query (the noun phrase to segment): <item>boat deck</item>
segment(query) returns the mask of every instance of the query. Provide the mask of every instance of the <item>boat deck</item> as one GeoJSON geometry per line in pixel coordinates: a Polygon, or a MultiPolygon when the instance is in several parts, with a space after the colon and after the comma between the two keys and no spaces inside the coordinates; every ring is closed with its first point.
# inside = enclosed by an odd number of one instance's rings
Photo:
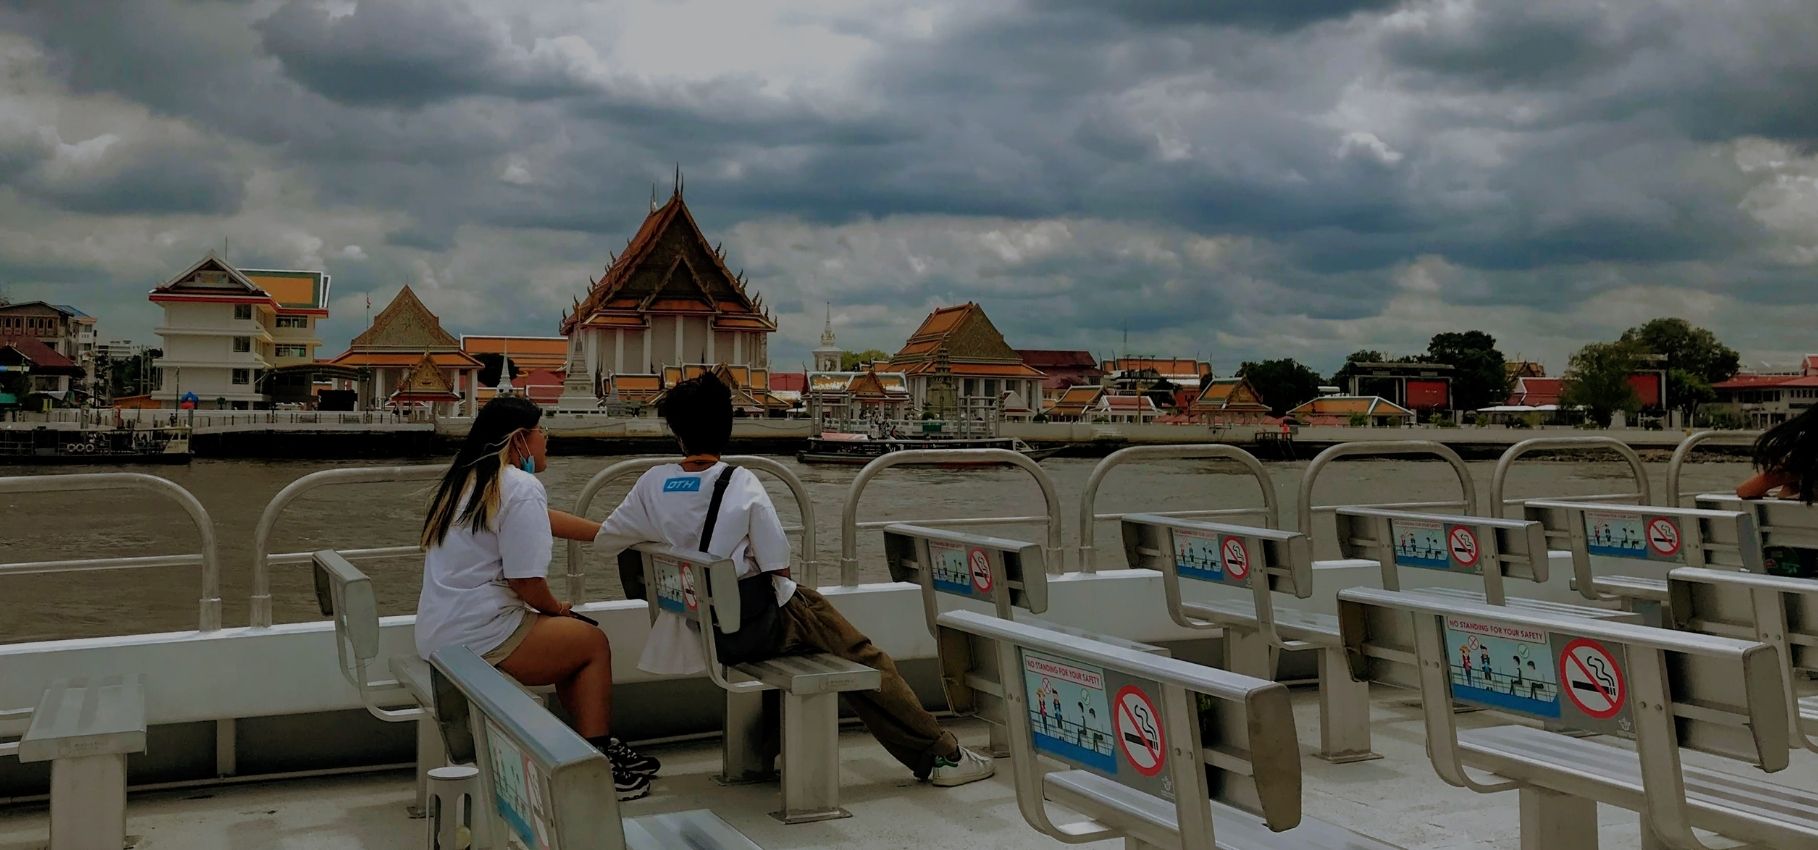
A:
{"type": "MultiPolygon", "coordinates": [[[[1017,850],[1064,847],[1027,826],[1018,811],[1007,770],[991,780],[952,790],[917,784],[861,730],[842,733],[842,801],[854,818],[787,827],[766,815],[777,802],[775,785],[721,787],[708,778],[718,767],[717,741],[649,748],[666,762],[653,795],[621,806],[625,817],[709,807],[765,848],[866,848],[870,850],[1017,850]]],[[[141,837],[140,850],[402,850],[423,846],[423,821],[407,819],[404,809],[413,792],[407,772],[376,774],[137,794],[129,802],[129,833],[141,837]]],[[[1411,692],[1377,691],[1373,703],[1375,746],[1385,759],[1335,766],[1306,754],[1317,737],[1317,700],[1311,689],[1297,689],[1294,700],[1303,754],[1304,813],[1413,850],[1518,850],[1518,816],[1515,793],[1480,795],[1443,784],[1426,761],[1422,723],[1411,692]]],[[[0,810],[0,850],[40,850],[46,840],[46,816],[42,806],[0,810]]],[[[1600,811],[1603,850],[1640,847],[1635,815],[1604,806],[1600,811]]],[[[1818,783],[1818,756],[1795,752],[1792,768],[1775,776],[1775,782],[1802,788],[1818,783]]],[[[975,721],[956,721],[953,726],[965,741],[982,743],[986,729],[975,721]]],[[[1686,752],[1686,762],[1728,770],[1749,770],[1686,752]]],[[[1492,714],[1461,714],[1462,727],[1485,726],[1492,714]]],[[[1076,846],[1115,848],[1119,841],[1076,846]]]]}

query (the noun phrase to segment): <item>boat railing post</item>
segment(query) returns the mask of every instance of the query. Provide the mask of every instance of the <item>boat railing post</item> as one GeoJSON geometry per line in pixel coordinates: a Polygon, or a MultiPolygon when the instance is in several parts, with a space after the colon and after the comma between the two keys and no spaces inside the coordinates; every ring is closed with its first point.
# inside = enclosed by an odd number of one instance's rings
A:
{"type": "Polygon", "coordinates": [[[1457,452],[1442,443],[1427,440],[1409,441],[1365,441],[1337,444],[1323,451],[1310,462],[1301,479],[1298,492],[1297,515],[1297,530],[1312,537],[1316,534],[1312,527],[1315,507],[1312,501],[1314,486],[1325,468],[1333,461],[1341,457],[1365,455],[1429,455],[1446,461],[1454,471],[1462,491],[1463,510],[1468,514],[1479,515],[1475,486],[1467,466],[1457,452]]]}
{"type": "Polygon", "coordinates": [[[972,461],[999,462],[1017,467],[1029,473],[1041,489],[1047,508],[1047,542],[1044,553],[1050,574],[1064,572],[1065,551],[1062,539],[1063,519],[1060,500],[1052,479],[1039,463],[1020,453],[1006,449],[906,449],[879,456],[862,468],[849,487],[842,511],[842,525],[840,575],[841,587],[857,586],[858,560],[858,528],[857,511],[862,494],[872,479],[888,468],[905,465],[936,465],[972,461]]]}
{"type": "Polygon", "coordinates": [[[1278,504],[1276,490],[1265,468],[1254,455],[1236,446],[1211,444],[1188,445],[1138,446],[1121,449],[1104,458],[1092,470],[1080,497],[1078,554],[1076,561],[1081,572],[1096,573],[1095,547],[1098,490],[1112,469],[1123,464],[1152,459],[1225,459],[1238,462],[1259,485],[1263,504],[1262,508],[1266,528],[1278,527],[1278,504]]]}
{"type": "Polygon", "coordinates": [[[1609,436],[1574,436],[1570,437],[1538,437],[1518,442],[1505,451],[1499,458],[1491,481],[1489,515],[1494,518],[1504,518],[1510,501],[1505,498],[1507,477],[1516,461],[1525,455],[1535,451],[1566,451],[1603,450],[1615,452],[1628,466],[1635,484],[1635,491],[1630,493],[1603,494],[1592,497],[1573,497],[1606,500],[1636,499],[1636,504],[1651,504],[1650,482],[1645,465],[1636,451],[1625,442],[1609,436]]]}
{"type": "Polygon", "coordinates": [[[1676,446],[1669,462],[1665,480],[1667,506],[1694,507],[1696,493],[1681,490],[1682,467],[1698,446],[1707,443],[1738,445],[1751,445],[1758,440],[1762,431],[1727,431],[1705,430],[1690,434],[1676,446]]]}
{"type": "MultiPolygon", "coordinates": [[[[108,490],[132,490],[149,492],[168,498],[183,509],[197,529],[201,541],[202,585],[199,602],[198,631],[218,631],[222,626],[222,601],[220,593],[220,564],[214,524],[207,511],[190,491],[169,480],[142,473],[111,472],[62,475],[21,476],[0,477],[0,493],[61,493],[108,490]]],[[[29,565],[37,572],[82,571],[116,568],[123,566],[152,566],[171,559],[157,558],[109,558],[86,561],[80,569],[61,570],[56,563],[29,565]]],[[[12,565],[0,564],[0,572],[9,572],[5,568],[12,565]]]]}
{"type": "Polygon", "coordinates": [[[323,487],[357,484],[420,481],[432,481],[440,478],[447,468],[440,465],[407,465],[384,467],[371,467],[325,470],[305,475],[293,481],[278,492],[263,510],[256,526],[253,541],[253,558],[249,606],[251,627],[264,628],[273,626],[273,612],[269,581],[271,536],[281,515],[294,501],[307,493],[323,487]]]}

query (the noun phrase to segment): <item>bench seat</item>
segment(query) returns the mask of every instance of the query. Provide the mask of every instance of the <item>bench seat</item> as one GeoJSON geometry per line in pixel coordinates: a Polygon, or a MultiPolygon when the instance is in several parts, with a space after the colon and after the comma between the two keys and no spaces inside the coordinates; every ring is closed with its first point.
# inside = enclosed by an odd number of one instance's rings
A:
{"type": "MultiPolygon", "coordinates": [[[[1459,733],[1460,746],[1467,764],[1513,780],[1637,812],[1645,811],[1645,799],[1638,755],[1625,748],[1521,726],[1502,726],[1459,733]],[[1562,781],[1561,771],[1569,771],[1570,778],[1562,781]]],[[[1731,838],[1776,847],[1811,847],[1818,838],[1818,793],[1749,777],[1714,771],[1687,764],[1683,769],[1687,800],[1693,826],[1731,838]]]]}
{"type": "Polygon", "coordinates": [[[1661,603],[1668,602],[1668,586],[1666,580],[1631,576],[1599,576],[1592,579],[1593,590],[1601,594],[1661,603]]]}
{"type": "Polygon", "coordinates": [[[829,654],[813,654],[780,656],[762,661],[733,665],[733,669],[766,685],[796,696],[855,691],[875,690],[881,687],[881,674],[876,669],[829,654]]]}
{"type": "MultiPolygon", "coordinates": [[[[1637,615],[1632,612],[1586,604],[1563,603],[1546,600],[1510,597],[1506,601],[1507,607],[1546,615],[1584,617],[1622,622],[1637,621],[1637,615]]],[[[1486,605],[1483,592],[1453,588],[1431,587],[1403,588],[1408,592],[1459,599],[1486,605]]]]}
{"type": "Polygon", "coordinates": [[[709,810],[698,809],[679,812],[643,816],[624,820],[623,825],[628,850],[738,850],[763,850],[757,844],[709,810]]]}
{"type": "MultiPolygon", "coordinates": [[[[1177,822],[1173,806],[1158,798],[1138,792],[1111,780],[1086,771],[1070,770],[1049,773],[1043,778],[1047,799],[1082,812],[1100,813],[1108,807],[1119,814],[1118,823],[1107,823],[1136,835],[1150,834],[1159,847],[1179,842],[1173,837],[1177,822]]],[[[1302,817],[1299,825],[1283,832],[1272,832],[1257,816],[1209,800],[1218,850],[1398,850],[1395,846],[1316,819],[1302,817]]]]}
{"type": "MultiPolygon", "coordinates": [[[[1275,630],[1282,639],[1322,647],[1337,647],[1341,645],[1339,620],[1335,615],[1282,608],[1273,609],[1275,630]]],[[[1256,622],[1254,606],[1250,601],[1194,601],[1183,606],[1186,611],[1197,616],[1212,616],[1218,619],[1252,624],[1256,622]]]]}
{"type": "Polygon", "coordinates": [[[143,676],[139,674],[91,679],[82,678],[59,680],[46,690],[32,715],[29,727],[18,742],[18,757],[21,762],[38,762],[94,756],[141,753],[145,750],[147,725],[143,676]]]}

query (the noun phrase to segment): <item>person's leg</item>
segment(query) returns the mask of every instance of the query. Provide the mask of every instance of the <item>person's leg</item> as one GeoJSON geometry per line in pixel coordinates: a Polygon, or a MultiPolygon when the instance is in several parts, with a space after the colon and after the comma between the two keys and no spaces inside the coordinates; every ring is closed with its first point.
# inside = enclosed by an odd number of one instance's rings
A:
{"type": "Polygon", "coordinates": [[[612,675],[610,647],[605,635],[598,628],[574,618],[531,615],[537,617],[529,634],[512,654],[497,667],[526,686],[556,685],[558,697],[572,719],[576,733],[590,739],[609,735],[612,675]]]}
{"type": "Polygon", "coordinates": [[[952,758],[960,751],[956,737],[941,727],[902,677],[892,659],[855,628],[818,592],[801,586],[782,611],[786,632],[785,652],[824,651],[878,670],[882,679],[879,690],[846,692],[843,696],[874,737],[898,760],[920,777],[927,776],[937,756],[952,758]]]}

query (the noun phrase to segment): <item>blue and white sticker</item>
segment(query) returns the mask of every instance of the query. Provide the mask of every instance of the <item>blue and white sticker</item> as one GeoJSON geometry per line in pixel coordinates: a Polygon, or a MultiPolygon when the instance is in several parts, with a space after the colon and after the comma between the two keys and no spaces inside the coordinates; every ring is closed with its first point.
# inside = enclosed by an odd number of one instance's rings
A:
{"type": "Polygon", "coordinates": [[[684,477],[673,477],[666,480],[663,486],[663,492],[668,493],[693,492],[699,492],[701,488],[701,479],[697,476],[686,476],[684,477]]]}

